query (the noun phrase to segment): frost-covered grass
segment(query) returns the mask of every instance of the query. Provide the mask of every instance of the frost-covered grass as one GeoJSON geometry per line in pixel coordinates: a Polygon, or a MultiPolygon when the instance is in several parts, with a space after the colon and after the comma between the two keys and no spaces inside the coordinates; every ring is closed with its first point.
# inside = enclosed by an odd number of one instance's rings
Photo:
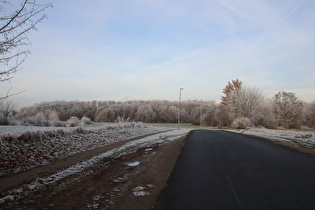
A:
{"type": "Polygon", "coordinates": [[[28,131],[32,132],[37,131],[50,131],[60,129],[67,131],[75,129],[71,127],[51,127],[33,126],[0,126],[0,134],[1,136],[7,134],[20,134],[25,132],[28,131]]]}
{"type": "MultiPolygon", "coordinates": [[[[46,131],[57,130],[61,129],[67,131],[69,131],[75,129],[74,127],[55,127],[35,126],[17,126],[5,125],[1,125],[0,128],[0,135],[9,134],[17,134],[22,133],[28,131],[34,132],[35,131],[46,131]]],[[[86,124],[83,126],[85,130],[86,129],[97,129],[108,126],[114,126],[118,124],[126,124],[130,123],[137,124],[133,122],[119,123],[100,123],[96,122],[91,124],[86,124]]]]}
{"type": "Polygon", "coordinates": [[[163,130],[162,128],[155,128],[145,126],[141,123],[127,122],[129,123],[120,123],[99,127],[92,127],[86,128],[82,127],[70,128],[50,128],[22,126],[14,126],[15,130],[9,126],[1,127],[5,134],[0,134],[0,176],[17,173],[37,166],[46,164],[58,158],[62,158],[109,144],[115,142],[127,139],[157,132],[163,130]]]}
{"type": "Polygon", "coordinates": [[[160,144],[164,144],[180,138],[186,136],[190,129],[182,129],[180,130],[174,130],[162,133],[149,136],[136,140],[127,143],[119,147],[96,156],[90,159],[80,162],[56,173],[46,177],[40,177],[33,182],[25,185],[16,189],[11,190],[4,195],[0,199],[0,203],[4,203],[9,201],[13,201],[24,196],[22,195],[27,195],[29,191],[35,191],[40,189],[45,186],[53,184],[60,180],[75,174],[77,174],[91,167],[101,161],[105,158],[118,158],[121,156],[135,152],[140,148],[144,148],[149,147],[153,145],[160,144]]]}
{"type": "Polygon", "coordinates": [[[230,130],[228,131],[250,135],[255,136],[263,138],[268,139],[275,142],[282,142],[291,144],[310,149],[315,149],[315,131],[310,131],[288,130],[278,130],[259,128],[249,128],[251,129],[241,130],[230,130]]]}
{"type": "Polygon", "coordinates": [[[177,129],[178,127],[181,129],[202,129],[205,127],[201,127],[197,125],[193,125],[190,123],[180,123],[179,127],[178,125],[178,123],[147,123],[147,125],[157,127],[164,127],[177,129]]]}

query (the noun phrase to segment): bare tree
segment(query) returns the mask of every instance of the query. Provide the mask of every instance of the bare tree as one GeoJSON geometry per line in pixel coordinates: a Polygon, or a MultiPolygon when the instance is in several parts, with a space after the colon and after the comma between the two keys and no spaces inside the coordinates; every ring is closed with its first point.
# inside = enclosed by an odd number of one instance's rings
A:
{"type": "MultiPolygon", "coordinates": [[[[52,7],[52,4],[37,4],[35,0],[17,0],[13,1],[5,0],[1,0],[0,3],[0,64],[2,64],[0,72],[0,82],[3,82],[11,80],[16,72],[21,69],[22,64],[30,53],[29,49],[27,49],[27,46],[30,45],[30,41],[27,36],[27,33],[32,30],[36,30],[36,25],[44,19],[46,18],[46,14],[42,14],[46,9],[52,7]],[[13,8],[17,7],[17,9],[13,8]]],[[[9,90],[6,95],[0,97],[0,99],[6,98],[17,93],[11,95],[9,90]]]]}

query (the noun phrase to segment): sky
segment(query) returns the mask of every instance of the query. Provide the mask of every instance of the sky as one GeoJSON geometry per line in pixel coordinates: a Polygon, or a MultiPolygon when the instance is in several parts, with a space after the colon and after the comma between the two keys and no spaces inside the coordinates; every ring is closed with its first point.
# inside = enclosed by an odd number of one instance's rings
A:
{"type": "Polygon", "coordinates": [[[85,101],[100,100],[126,101],[131,100],[164,100],[177,101],[179,97],[179,89],[183,87],[182,100],[211,100],[220,101],[223,89],[228,82],[238,78],[244,85],[259,88],[267,98],[281,91],[294,92],[299,99],[308,102],[315,101],[315,0],[161,0],[52,0],[53,8],[47,10],[48,19],[38,25],[37,30],[29,33],[28,37],[32,43],[30,47],[31,53],[23,65],[23,69],[16,73],[10,84],[1,84],[3,90],[13,87],[13,91],[25,91],[11,99],[21,106],[27,106],[44,101],[67,100],[81,100],[85,101]]]}

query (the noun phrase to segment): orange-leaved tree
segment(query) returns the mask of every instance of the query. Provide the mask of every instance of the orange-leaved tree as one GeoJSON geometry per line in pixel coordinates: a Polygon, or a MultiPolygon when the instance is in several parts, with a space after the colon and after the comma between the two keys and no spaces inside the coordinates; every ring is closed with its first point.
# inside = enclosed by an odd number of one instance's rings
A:
{"type": "Polygon", "coordinates": [[[220,122],[220,125],[230,127],[233,120],[233,108],[229,105],[231,104],[231,100],[233,100],[233,98],[241,89],[242,83],[239,79],[235,79],[234,81],[233,79],[231,83],[230,80],[223,90],[224,96],[222,96],[221,100],[221,104],[225,106],[221,107],[223,108],[226,115],[229,116],[228,119],[225,120],[225,122],[220,122]]]}

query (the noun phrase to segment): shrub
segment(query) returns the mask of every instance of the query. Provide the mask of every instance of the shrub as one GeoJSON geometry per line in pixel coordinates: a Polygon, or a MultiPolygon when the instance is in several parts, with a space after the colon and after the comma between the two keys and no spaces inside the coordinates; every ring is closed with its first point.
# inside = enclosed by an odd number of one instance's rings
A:
{"type": "Polygon", "coordinates": [[[62,122],[60,120],[58,116],[58,113],[55,111],[49,111],[48,114],[48,120],[46,120],[50,122],[46,124],[50,124],[52,126],[58,126],[56,127],[61,126],[62,126],[62,122]]]}
{"type": "Polygon", "coordinates": [[[237,129],[247,129],[245,128],[250,127],[251,123],[249,119],[244,117],[237,117],[239,118],[234,119],[232,123],[232,128],[237,129]]]}
{"type": "Polygon", "coordinates": [[[81,124],[83,125],[88,124],[92,124],[91,119],[87,117],[82,117],[81,120],[81,124]]]}
{"type": "Polygon", "coordinates": [[[35,115],[27,118],[27,123],[33,125],[37,126],[41,126],[44,125],[45,120],[44,116],[42,112],[39,112],[35,115]]]}
{"type": "Polygon", "coordinates": [[[77,126],[79,127],[73,129],[73,133],[85,133],[85,131],[81,126],[77,126]]]}
{"type": "Polygon", "coordinates": [[[54,126],[59,127],[66,127],[66,123],[61,121],[58,121],[54,123],[54,126]]]}
{"type": "Polygon", "coordinates": [[[78,126],[80,121],[79,121],[78,117],[73,116],[69,119],[68,119],[66,124],[68,125],[66,126],[74,127],[78,126]]]}
{"type": "Polygon", "coordinates": [[[22,125],[26,125],[43,126],[51,126],[64,127],[64,124],[59,119],[57,112],[49,110],[44,112],[39,112],[34,115],[25,117],[21,123],[22,125]]]}

